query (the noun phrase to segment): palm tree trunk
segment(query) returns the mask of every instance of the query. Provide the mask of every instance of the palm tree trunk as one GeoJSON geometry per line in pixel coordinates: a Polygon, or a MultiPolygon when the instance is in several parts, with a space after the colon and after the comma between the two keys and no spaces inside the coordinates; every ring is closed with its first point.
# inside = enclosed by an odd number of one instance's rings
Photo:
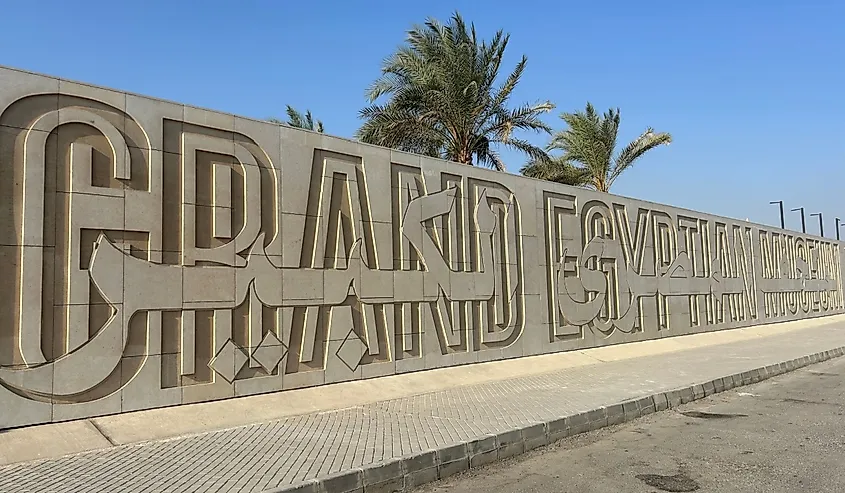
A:
{"type": "Polygon", "coordinates": [[[457,158],[458,162],[462,164],[473,165],[472,156],[472,152],[465,148],[459,151],[457,158]]]}
{"type": "Polygon", "coordinates": [[[595,178],[597,179],[594,179],[594,185],[597,191],[602,192],[608,192],[608,190],[605,181],[599,178],[595,178]]]}

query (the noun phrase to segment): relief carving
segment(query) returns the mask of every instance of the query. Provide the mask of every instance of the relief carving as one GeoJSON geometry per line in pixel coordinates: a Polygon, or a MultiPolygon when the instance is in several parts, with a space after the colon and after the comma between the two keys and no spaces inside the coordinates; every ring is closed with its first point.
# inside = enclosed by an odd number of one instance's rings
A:
{"type": "Polygon", "coordinates": [[[0,92],[0,171],[4,220],[0,225],[0,272],[15,284],[0,301],[0,406],[10,410],[0,420],[0,428],[302,387],[438,367],[723,328],[843,312],[840,243],[525,179],[366,146],[274,125],[1,69],[0,77],[13,78],[33,91],[0,92]]]}

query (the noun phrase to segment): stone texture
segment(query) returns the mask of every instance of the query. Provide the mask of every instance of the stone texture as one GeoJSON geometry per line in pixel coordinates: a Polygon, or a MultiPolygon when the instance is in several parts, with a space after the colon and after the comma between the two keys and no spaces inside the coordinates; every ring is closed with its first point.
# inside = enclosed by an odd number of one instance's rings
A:
{"type": "MultiPolygon", "coordinates": [[[[347,140],[46,76],[0,67],[0,274],[13,287],[0,294],[0,405],[0,429],[307,387],[442,367],[565,351],[844,313],[841,242],[511,175],[370,146],[347,140]],[[615,306],[633,306],[611,321],[601,317],[605,299],[615,306]],[[584,302],[587,285],[609,286],[603,296],[584,302]],[[614,265],[614,272],[597,271],[592,260],[597,254],[614,265]],[[779,266],[782,251],[794,262],[779,266]]],[[[661,407],[634,402],[617,414],[577,418],[563,428],[548,429],[550,438],[594,428],[661,407]]],[[[542,438],[468,454],[470,463],[540,445],[542,438]]],[[[666,403],[685,402],[717,390],[715,385],[682,389],[666,403]]],[[[775,372],[742,371],[722,388],[755,382],[775,372]]],[[[782,371],[810,364],[814,359],[805,356],[778,367],[782,371]]]]}
{"type": "Polygon", "coordinates": [[[263,340],[255,350],[252,356],[267,372],[272,372],[279,364],[286,354],[287,348],[278,338],[273,332],[267,332],[263,340]]]}

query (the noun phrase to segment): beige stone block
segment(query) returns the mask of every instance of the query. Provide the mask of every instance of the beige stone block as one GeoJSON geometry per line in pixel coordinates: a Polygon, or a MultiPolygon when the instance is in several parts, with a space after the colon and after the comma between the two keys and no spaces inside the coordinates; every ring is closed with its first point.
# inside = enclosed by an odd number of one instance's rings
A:
{"type": "MultiPolygon", "coordinates": [[[[331,268],[322,269],[323,277],[323,292],[321,304],[332,305],[340,305],[354,290],[354,281],[361,278],[361,264],[356,262],[351,262],[349,266],[341,269],[331,268]]],[[[309,282],[316,283],[320,281],[309,279],[309,282]]]]}
{"type": "MultiPolygon", "coordinates": [[[[327,310],[318,306],[300,306],[291,310],[290,339],[290,352],[287,363],[287,369],[289,373],[324,368],[327,333],[326,320],[327,310]]],[[[283,321],[287,318],[283,316],[283,321]]]]}
{"type": "MultiPolygon", "coordinates": [[[[528,236],[524,235],[519,237],[521,252],[525,269],[523,276],[527,276],[529,272],[537,278],[534,285],[544,285],[546,273],[550,270],[547,267],[548,261],[540,262],[548,257],[545,240],[543,236],[528,236]]],[[[539,293],[529,293],[533,295],[539,293]]],[[[544,287],[543,292],[546,292],[544,287]]]]}
{"type": "MultiPolygon", "coordinates": [[[[122,129],[117,127],[124,124],[122,115],[111,111],[98,113],[86,107],[71,106],[59,109],[59,119],[61,124],[55,134],[57,171],[55,188],[59,191],[68,192],[75,191],[101,195],[124,196],[123,191],[131,181],[133,174],[133,164],[138,167],[135,174],[139,178],[146,164],[140,160],[142,155],[135,152],[136,162],[132,162],[133,152],[129,151],[122,129]]],[[[48,163],[52,161],[52,156],[47,156],[48,163]]],[[[34,143],[33,148],[41,145],[34,143]]],[[[48,144],[53,140],[52,135],[48,144]]]]}
{"type": "Polygon", "coordinates": [[[422,358],[424,363],[424,369],[428,370],[432,369],[449,367],[455,364],[455,354],[441,354],[439,349],[429,348],[422,358]]]}
{"type": "MultiPolygon", "coordinates": [[[[155,309],[176,310],[181,308],[184,304],[183,295],[183,272],[188,268],[182,268],[178,266],[151,262],[141,261],[132,256],[123,256],[123,267],[126,277],[126,294],[134,306],[139,309],[155,309]],[[147,290],[144,286],[157,286],[154,291],[147,290]],[[166,268],[166,272],[161,271],[166,268]]],[[[178,257],[170,252],[150,252],[164,258],[171,257],[173,261],[178,257]]],[[[221,276],[223,281],[229,280],[228,272],[221,276]]],[[[197,282],[196,276],[191,276],[189,283],[197,282]]],[[[203,281],[209,280],[206,275],[203,281]]]]}
{"type": "Polygon", "coordinates": [[[523,356],[524,351],[523,349],[525,340],[523,331],[519,330],[515,341],[510,344],[506,346],[502,347],[502,357],[506,359],[514,358],[523,356]]]}
{"type": "MultiPolygon", "coordinates": [[[[90,256],[98,236],[96,232],[98,228],[115,231],[124,231],[124,198],[74,192],[74,193],[58,193],[58,199],[69,212],[69,219],[57,226],[58,245],[54,265],[56,283],[54,289],[55,304],[89,304],[89,287],[88,271],[90,256]],[[80,231],[83,229],[90,230],[90,234],[80,231]]],[[[122,265],[115,265],[108,275],[123,277],[122,265]]],[[[113,241],[119,249],[127,248],[120,236],[107,239],[113,241]]],[[[122,302],[122,293],[112,293],[120,296],[111,301],[122,302]]]]}
{"type": "Polygon", "coordinates": [[[18,274],[18,268],[19,256],[18,247],[8,246],[0,246],[0,278],[6,279],[10,289],[0,290],[0,365],[9,364],[15,362],[16,344],[15,331],[17,327],[17,308],[18,304],[17,297],[19,281],[18,274]]]}
{"type": "Polygon", "coordinates": [[[281,202],[280,213],[305,215],[307,209],[309,193],[309,189],[315,186],[311,181],[312,165],[316,164],[315,160],[315,148],[308,142],[309,133],[281,126],[280,131],[281,144],[280,148],[281,192],[281,202]]]}
{"type": "MultiPolygon", "coordinates": [[[[276,329],[275,334],[279,341],[286,346],[289,351],[293,343],[291,335],[294,311],[294,308],[288,307],[276,309],[276,329]]],[[[289,352],[283,359],[280,363],[280,367],[284,370],[285,369],[287,360],[291,357],[289,352]]]]}
{"type": "MultiPolygon", "coordinates": [[[[0,408],[4,409],[0,416],[0,429],[5,430],[9,428],[50,422],[52,418],[52,405],[48,402],[43,402],[26,399],[15,394],[3,387],[0,387],[0,408]]],[[[0,457],[0,460],[7,461],[7,457],[0,457]]]]}
{"type": "MultiPolygon", "coordinates": [[[[368,265],[371,269],[377,267],[380,269],[388,270],[393,268],[394,253],[393,238],[393,225],[389,222],[371,222],[364,225],[371,232],[376,253],[373,257],[368,259],[368,265]]],[[[389,205],[385,208],[389,209],[389,205]]]]}
{"type": "Polygon", "coordinates": [[[421,156],[419,155],[391,149],[390,151],[390,159],[391,163],[414,168],[420,168],[421,156]]]}
{"type": "Polygon", "coordinates": [[[401,359],[396,359],[396,374],[418,371],[426,369],[424,358],[420,357],[404,357],[401,359]]]}
{"type": "Polygon", "coordinates": [[[232,167],[222,164],[213,164],[212,175],[212,195],[210,205],[214,208],[213,219],[213,237],[223,239],[232,237],[232,167]]]}
{"type": "Polygon", "coordinates": [[[367,351],[366,345],[351,331],[346,338],[339,340],[332,340],[328,341],[328,357],[326,362],[325,379],[326,383],[334,383],[362,379],[362,372],[361,361],[367,351]]]}
{"type": "Polygon", "coordinates": [[[392,170],[390,164],[390,152],[386,149],[373,149],[367,146],[361,146],[362,166],[362,176],[364,183],[358,185],[366,191],[366,199],[369,206],[369,221],[383,223],[389,223],[392,218],[390,195],[384,193],[392,188],[392,170]]]}
{"type": "Polygon", "coordinates": [[[88,402],[71,403],[55,402],[53,406],[53,412],[52,421],[54,422],[74,420],[86,417],[116,414],[121,412],[121,395],[119,391],[101,398],[88,402]]]}
{"type": "MultiPolygon", "coordinates": [[[[258,164],[268,169],[276,171],[281,170],[281,135],[280,126],[267,122],[259,121],[240,117],[236,117],[234,123],[235,141],[244,147],[255,156],[258,164]]],[[[278,181],[282,177],[274,175],[274,180],[278,181]]]]}
{"type": "Polygon", "coordinates": [[[182,387],[182,404],[186,404],[231,398],[235,396],[234,385],[215,375],[216,379],[214,382],[187,386],[182,387]]]}
{"type": "MultiPolygon", "coordinates": [[[[0,378],[11,387],[25,391],[33,391],[37,393],[50,395],[53,391],[54,374],[53,369],[50,365],[43,365],[39,366],[31,362],[31,358],[25,357],[24,361],[17,359],[11,364],[0,367],[0,378]]],[[[24,356],[27,356],[27,352],[22,350],[31,348],[19,341],[20,347],[24,356]]],[[[53,343],[49,337],[45,337],[46,346],[48,347],[53,343]]],[[[40,337],[35,342],[41,343],[40,337]]]]}
{"type": "Polygon", "coordinates": [[[361,292],[357,294],[362,298],[369,300],[388,302],[392,301],[394,297],[394,273],[390,270],[372,270],[365,268],[361,268],[360,281],[361,292]]]}
{"type": "Polygon", "coordinates": [[[494,361],[503,359],[503,354],[501,348],[486,348],[478,351],[478,362],[494,361]]]}
{"type": "MultiPolygon", "coordinates": [[[[44,267],[44,258],[48,259],[47,266],[54,255],[54,249],[31,246],[24,246],[17,249],[17,288],[19,292],[19,296],[16,302],[18,307],[15,312],[19,329],[17,345],[23,362],[30,366],[46,362],[42,341],[45,332],[42,319],[42,314],[49,316],[49,308],[45,309],[45,305],[49,306],[44,299],[45,286],[52,286],[52,269],[44,267]]],[[[43,377],[39,377],[38,386],[50,386],[43,377]]],[[[51,347],[53,342],[48,338],[46,346],[51,347]]],[[[39,370],[39,374],[46,373],[47,369],[39,370]]]]}
{"type": "Polygon", "coordinates": [[[167,101],[131,94],[126,94],[125,110],[126,114],[126,121],[124,125],[124,130],[127,137],[127,144],[131,147],[149,148],[154,150],[174,152],[179,149],[184,115],[184,105],[167,101]]]}
{"type": "Polygon", "coordinates": [[[240,396],[255,395],[264,393],[282,391],[284,375],[267,375],[261,374],[256,376],[235,381],[234,386],[235,396],[240,396]]]}
{"type": "Polygon", "coordinates": [[[507,190],[504,191],[505,196],[509,197],[510,201],[507,205],[507,214],[516,220],[515,224],[519,225],[519,235],[542,235],[543,227],[543,223],[537,223],[537,216],[535,212],[535,198],[537,191],[536,185],[532,183],[519,180],[513,180],[506,183],[507,190]]]}
{"type": "Polygon", "coordinates": [[[284,390],[291,390],[317,386],[326,383],[325,372],[321,370],[312,370],[286,374],[284,378],[283,387],[284,390]]]}
{"type": "Polygon", "coordinates": [[[3,89],[0,98],[0,125],[22,128],[29,128],[34,118],[58,109],[59,79],[40,75],[18,70],[4,68],[0,70],[0,85],[3,89]],[[21,99],[34,94],[44,94],[24,101],[21,99]]]}
{"type": "Polygon", "coordinates": [[[531,323],[526,326],[522,335],[523,342],[522,346],[523,356],[529,356],[545,354],[553,344],[550,340],[550,329],[548,325],[531,323]]]}
{"type": "Polygon", "coordinates": [[[259,300],[269,306],[280,306],[284,300],[282,286],[284,277],[287,271],[280,268],[282,261],[281,256],[272,255],[258,257],[252,260],[252,267],[235,269],[235,285],[236,301],[240,301],[243,296],[248,296],[248,288],[252,283],[259,300]]]}
{"type": "Polygon", "coordinates": [[[303,259],[303,253],[306,264],[310,265],[311,259],[310,252],[303,252],[304,239],[308,217],[304,215],[283,213],[281,215],[281,226],[282,230],[281,243],[283,265],[287,268],[299,268],[303,259]]]}
{"type": "Polygon", "coordinates": [[[421,169],[423,177],[426,183],[427,188],[431,194],[431,192],[439,189],[442,176],[446,174],[458,175],[455,173],[450,173],[447,163],[440,160],[424,157],[421,158],[421,169]]]}
{"type": "Polygon", "coordinates": [[[451,353],[452,359],[450,366],[455,366],[474,363],[478,362],[478,351],[468,349],[466,350],[458,351],[451,353]]]}
{"type": "MultiPolygon", "coordinates": [[[[344,155],[352,158],[358,163],[363,163],[363,158],[364,148],[368,146],[354,140],[316,133],[309,133],[308,142],[315,146],[330,150],[332,153],[344,155]]],[[[375,152],[378,153],[379,148],[375,148],[375,152]]]]}
{"type": "Polygon", "coordinates": [[[196,125],[229,132],[233,132],[235,128],[235,122],[236,118],[234,115],[222,113],[186,105],[184,107],[184,122],[196,125]]]}
{"type": "Polygon", "coordinates": [[[198,266],[182,267],[182,298],[185,306],[195,308],[206,307],[213,308],[220,305],[233,305],[235,301],[236,274],[237,270],[233,268],[212,266],[204,267],[198,266]]]}
{"type": "Polygon", "coordinates": [[[544,351],[539,354],[545,354],[575,351],[583,347],[583,339],[575,339],[573,340],[557,340],[543,347],[544,351]]]}
{"type": "MultiPolygon", "coordinates": [[[[15,233],[14,240],[6,239],[5,243],[32,246],[54,246],[55,219],[50,213],[55,201],[52,193],[56,188],[56,170],[46,165],[49,157],[46,146],[48,133],[40,131],[29,131],[15,136],[15,167],[14,180],[4,184],[7,188],[16,183],[15,187],[7,191],[17,201],[10,211],[15,214],[10,216],[12,221],[0,223],[4,230],[15,233]],[[25,139],[27,145],[22,145],[25,139]]],[[[3,137],[13,138],[13,134],[7,133],[3,137]]]]}
{"type": "Polygon", "coordinates": [[[388,361],[384,362],[380,361],[378,362],[374,362],[361,365],[361,375],[362,379],[372,378],[376,377],[392,375],[396,373],[396,365],[395,361],[388,361]]]}
{"type": "MultiPolygon", "coordinates": [[[[21,233],[22,211],[19,203],[22,191],[21,186],[23,171],[24,144],[27,134],[25,130],[0,125],[0,175],[0,245],[16,245],[21,244],[21,233]]],[[[46,140],[46,133],[42,139],[46,140]]]]}
{"type": "Polygon", "coordinates": [[[423,300],[424,279],[423,272],[419,271],[403,270],[395,270],[394,275],[393,289],[395,301],[410,302],[423,300]]]}
{"type": "Polygon", "coordinates": [[[56,365],[53,378],[52,393],[57,396],[69,396],[95,390],[98,385],[114,377],[114,373],[118,371],[116,379],[120,378],[119,367],[124,344],[122,309],[122,305],[116,305],[116,316],[108,321],[100,330],[69,357],[63,360],[56,365]]]}
{"type": "MultiPolygon", "coordinates": [[[[339,304],[332,304],[332,306],[324,308],[328,314],[326,340],[341,341],[348,338],[352,343],[354,340],[356,349],[363,347],[366,349],[367,339],[362,327],[359,327],[353,313],[353,306],[339,306],[339,304]]],[[[355,362],[350,362],[351,366],[356,366],[358,357],[355,362]]]]}
{"type": "Polygon", "coordinates": [[[282,296],[286,303],[307,305],[314,304],[309,302],[321,302],[324,298],[324,288],[323,279],[324,273],[322,269],[286,269],[281,273],[282,285],[282,296]]]}
{"type": "MultiPolygon", "coordinates": [[[[422,297],[427,301],[437,300],[438,296],[449,295],[456,299],[463,299],[460,293],[450,292],[451,288],[451,273],[447,266],[441,265],[437,272],[427,271],[423,273],[423,280],[422,297]]],[[[432,259],[432,255],[427,258],[432,259]]]]}
{"type": "Polygon", "coordinates": [[[129,321],[127,342],[123,353],[125,357],[153,355],[161,355],[163,346],[162,335],[162,312],[152,310],[150,311],[136,311],[129,321]]]}
{"type": "MultiPolygon", "coordinates": [[[[71,81],[63,79],[59,81],[60,107],[67,105],[65,104],[83,106],[100,112],[102,105],[107,105],[121,113],[125,113],[126,107],[126,93],[124,92],[103,88],[88,84],[71,81]]],[[[120,130],[123,131],[123,122],[115,126],[120,130]]]]}

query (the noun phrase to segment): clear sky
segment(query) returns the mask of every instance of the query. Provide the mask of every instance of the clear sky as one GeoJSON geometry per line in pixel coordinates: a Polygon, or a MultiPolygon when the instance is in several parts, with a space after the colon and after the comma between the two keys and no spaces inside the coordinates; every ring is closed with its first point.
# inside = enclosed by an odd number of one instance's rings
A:
{"type": "MultiPolygon", "coordinates": [[[[612,1],[365,1],[280,0],[24,1],[0,0],[3,21],[0,64],[258,118],[284,115],[285,103],[313,111],[330,134],[351,137],[359,126],[358,111],[365,105],[364,90],[379,74],[380,61],[402,42],[408,27],[431,16],[444,20],[456,9],[486,38],[501,27],[512,35],[505,67],[510,69],[523,53],[529,58],[526,73],[514,96],[514,103],[550,99],[558,108],[546,118],[553,127],[561,128],[560,112],[580,109],[589,100],[599,108],[618,107],[622,110],[621,139],[629,140],[649,126],[674,134],[674,144],[646,156],[615,184],[615,193],[768,224],[778,223],[777,209],[767,202],[783,198],[789,207],[805,206],[808,212],[824,212],[827,236],[834,236],[833,216],[845,217],[845,118],[845,1],[815,0],[612,1]]],[[[519,154],[504,152],[510,170],[515,173],[525,162],[519,154]]],[[[797,213],[787,213],[787,227],[801,228],[797,213]]],[[[817,233],[817,224],[808,218],[808,231],[817,233]]],[[[544,144],[548,137],[532,136],[534,143],[544,144]]]]}

